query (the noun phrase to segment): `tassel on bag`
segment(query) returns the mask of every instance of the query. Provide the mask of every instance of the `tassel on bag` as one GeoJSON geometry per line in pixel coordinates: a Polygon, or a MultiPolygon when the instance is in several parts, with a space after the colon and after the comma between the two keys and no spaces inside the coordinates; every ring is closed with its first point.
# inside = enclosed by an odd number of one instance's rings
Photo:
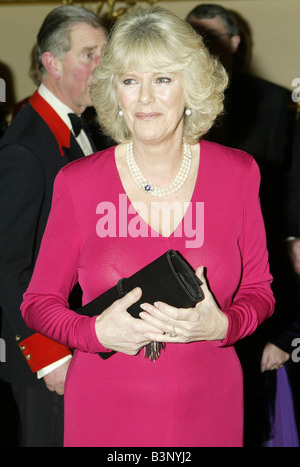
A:
{"type": "Polygon", "coordinates": [[[153,342],[149,344],[144,347],[144,354],[145,358],[149,358],[152,361],[156,361],[159,357],[161,355],[161,351],[166,348],[166,343],[164,343],[153,341],[155,342],[153,342]]]}

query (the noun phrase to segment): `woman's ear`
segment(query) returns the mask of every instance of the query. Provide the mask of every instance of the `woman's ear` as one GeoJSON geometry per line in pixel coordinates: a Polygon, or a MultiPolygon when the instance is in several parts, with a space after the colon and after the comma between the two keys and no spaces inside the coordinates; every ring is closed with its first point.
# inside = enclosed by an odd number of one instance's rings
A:
{"type": "Polygon", "coordinates": [[[61,61],[51,52],[48,51],[43,53],[42,58],[42,62],[44,67],[49,75],[55,79],[60,79],[61,77],[61,61]]]}

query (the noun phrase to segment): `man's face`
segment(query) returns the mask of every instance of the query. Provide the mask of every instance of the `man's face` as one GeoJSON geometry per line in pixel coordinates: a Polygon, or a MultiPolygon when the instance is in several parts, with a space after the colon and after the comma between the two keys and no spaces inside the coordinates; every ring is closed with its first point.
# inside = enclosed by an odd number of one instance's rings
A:
{"type": "Polygon", "coordinates": [[[59,94],[59,98],[77,114],[81,114],[87,107],[92,105],[90,95],[91,73],[100,61],[103,49],[106,43],[106,36],[104,30],[100,28],[95,28],[85,23],[81,23],[74,26],[71,30],[71,48],[59,62],[59,73],[60,77],[58,82],[59,94]]]}
{"type": "Polygon", "coordinates": [[[221,62],[228,71],[230,71],[232,64],[232,59],[233,55],[237,50],[240,40],[240,36],[237,35],[233,36],[229,35],[221,16],[218,15],[213,18],[208,19],[191,17],[188,21],[195,30],[201,35],[202,35],[207,46],[212,55],[218,56],[221,62]]]}

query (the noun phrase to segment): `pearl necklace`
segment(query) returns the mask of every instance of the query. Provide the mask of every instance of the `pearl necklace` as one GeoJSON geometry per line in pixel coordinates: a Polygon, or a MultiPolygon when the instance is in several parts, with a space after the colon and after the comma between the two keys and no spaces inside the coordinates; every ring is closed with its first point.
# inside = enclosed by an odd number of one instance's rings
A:
{"type": "Polygon", "coordinates": [[[133,178],[133,179],[140,189],[154,196],[161,197],[169,195],[179,190],[183,186],[187,179],[190,171],[192,158],[190,145],[184,143],[183,156],[182,164],[178,173],[176,177],[171,185],[167,187],[159,187],[146,180],[135,160],[133,152],[133,142],[131,141],[127,146],[127,164],[133,178]]]}

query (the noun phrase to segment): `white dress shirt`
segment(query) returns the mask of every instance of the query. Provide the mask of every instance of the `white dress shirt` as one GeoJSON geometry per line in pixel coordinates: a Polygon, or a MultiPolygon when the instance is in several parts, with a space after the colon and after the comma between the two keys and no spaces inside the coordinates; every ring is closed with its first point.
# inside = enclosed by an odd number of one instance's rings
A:
{"type": "MultiPolygon", "coordinates": [[[[39,93],[55,111],[59,116],[65,123],[74,135],[72,125],[70,119],[68,115],[69,113],[73,113],[75,112],[57,98],[44,84],[41,84],[38,90],[39,93]]],[[[85,132],[81,131],[77,137],[75,137],[85,156],[92,154],[94,152],[92,148],[89,140],[85,132]]]]}

